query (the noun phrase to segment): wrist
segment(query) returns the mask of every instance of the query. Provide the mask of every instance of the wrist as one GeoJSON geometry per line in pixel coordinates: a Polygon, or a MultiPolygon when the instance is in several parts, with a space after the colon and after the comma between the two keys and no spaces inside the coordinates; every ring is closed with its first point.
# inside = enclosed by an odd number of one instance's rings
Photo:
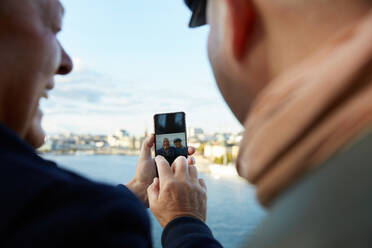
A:
{"type": "Polygon", "coordinates": [[[182,218],[191,218],[196,219],[204,223],[205,223],[205,218],[202,216],[197,214],[186,212],[180,212],[182,213],[173,214],[171,218],[164,218],[162,222],[161,219],[159,222],[163,228],[169,224],[170,223],[177,219],[182,218]]]}
{"type": "MultiPolygon", "coordinates": [[[[173,220],[164,227],[162,235],[161,240],[163,247],[169,247],[167,246],[178,247],[184,245],[184,242],[187,242],[191,246],[193,238],[196,235],[200,237],[202,236],[208,238],[214,239],[211,231],[207,225],[203,222],[198,219],[192,217],[184,216],[173,220]]],[[[215,247],[222,247],[216,245],[215,247]]]]}
{"type": "Polygon", "coordinates": [[[148,207],[147,189],[145,184],[135,179],[133,179],[128,183],[126,184],[126,188],[127,187],[131,190],[133,194],[135,194],[138,199],[147,207],[148,207]]]}

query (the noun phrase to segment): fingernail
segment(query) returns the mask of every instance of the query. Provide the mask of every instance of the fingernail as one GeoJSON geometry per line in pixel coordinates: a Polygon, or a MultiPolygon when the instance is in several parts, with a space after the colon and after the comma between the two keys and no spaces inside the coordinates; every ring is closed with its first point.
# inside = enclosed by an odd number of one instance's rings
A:
{"type": "Polygon", "coordinates": [[[158,162],[162,161],[164,159],[163,156],[159,155],[155,157],[155,160],[158,162]]]}

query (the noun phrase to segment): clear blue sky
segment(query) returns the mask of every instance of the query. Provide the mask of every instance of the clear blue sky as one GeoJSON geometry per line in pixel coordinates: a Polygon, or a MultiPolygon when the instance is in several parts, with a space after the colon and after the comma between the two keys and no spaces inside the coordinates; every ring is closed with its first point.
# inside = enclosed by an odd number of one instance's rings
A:
{"type": "Polygon", "coordinates": [[[182,110],[186,112],[188,126],[204,128],[208,132],[241,131],[240,127],[220,95],[214,82],[206,55],[207,27],[189,30],[187,26],[190,14],[182,0],[166,0],[160,1],[138,0],[134,1],[124,0],[103,1],[99,0],[61,0],[66,9],[63,30],[59,36],[61,42],[74,60],[75,65],[74,72],[66,77],[58,77],[50,98],[41,104],[45,113],[43,125],[49,133],[68,131],[83,133],[101,133],[108,134],[119,128],[127,129],[131,134],[141,134],[146,127],[152,132],[152,117],[154,113],[182,110]]]}

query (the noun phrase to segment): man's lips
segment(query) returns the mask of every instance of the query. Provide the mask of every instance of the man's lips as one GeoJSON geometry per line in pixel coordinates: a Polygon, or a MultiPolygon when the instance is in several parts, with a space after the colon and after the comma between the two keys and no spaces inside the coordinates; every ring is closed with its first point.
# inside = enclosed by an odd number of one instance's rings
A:
{"type": "Polygon", "coordinates": [[[43,113],[41,109],[40,108],[40,101],[42,98],[47,99],[49,98],[49,96],[48,92],[54,88],[55,84],[53,79],[51,79],[46,86],[42,92],[39,98],[37,107],[36,116],[40,118],[40,120],[43,115],[43,113]]]}
{"type": "Polygon", "coordinates": [[[49,98],[49,96],[46,88],[42,93],[40,97],[39,96],[39,100],[38,102],[36,115],[41,117],[43,114],[42,110],[40,108],[40,101],[42,98],[47,99],[49,98]]]}
{"type": "Polygon", "coordinates": [[[48,99],[49,98],[48,93],[44,90],[42,93],[41,97],[39,98],[43,98],[48,99]]]}

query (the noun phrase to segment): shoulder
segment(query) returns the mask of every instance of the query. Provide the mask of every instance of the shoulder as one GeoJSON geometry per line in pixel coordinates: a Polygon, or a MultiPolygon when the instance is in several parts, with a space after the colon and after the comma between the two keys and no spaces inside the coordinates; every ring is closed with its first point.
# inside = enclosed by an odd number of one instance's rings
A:
{"type": "Polygon", "coordinates": [[[177,151],[177,148],[176,148],[172,146],[170,146],[169,149],[171,151],[177,151]]]}
{"type": "MultiPolygon", "coordinates": [[[[79,194],[82,200],[102,198],[114,198],[131,200],[137,202],[136,197],[125,186],[115,187],[105,184],[92,181],[73,172],[60,168],[52,161],[45,160],[38,156],[32,157],[8,156],[6,157],[0,156],[2,173],[0,175],[0,185],[5,188],[4,192],[8,193],[10,198],[10,194],[16,195],[20,198],[28,196],[35,196],[41,194],[45,196],[49,194],[55,198],[62,197],[66,195],[70,195],[79,194]]],[[[74,200],[80,200],[78,198],[74,200]]]]}
{"type": "Polygon", "coordinates": [[[372,227],[372,200],[371,196],[372,182],[372,167],[370,166],[372,159],[371,149],[372,145],[372,134],[369,134],[334,156],[314,171],[299,181],[292,187],[273,205],[267,218],[258,229],[255,236],[250,242],[251,247],[296,247],[296,244],[300,243],[307,247],[371,247],[370,231],[372,227]]]}
{"type": "Polygon", "coordinates": [[[182,148],[179,149],[183,152],[186,152],[187,155],[187,148],[186,147],[182,147],[182,148]]]}
{"type": "Polygon", "coordinates": [[[0,229],[8,232],[9,242],[19,242],[16,240],[31,240],[38,237],[50,244],[54,242],[69,239],[65,235],[79,241],[87,239],[96,240],[88,235],[97,235],[102,238],[111,231],[123,235],[127,231],[143,237],[143,240],[150,240],[150,225],[145,207],[125,186],[115,187],[93,182],[73,173],[58,168],[48,161],[29,158],[12,160],[3,158],[7,166],[2,166],[4,169],[0,177],[2,197],[7,203],[0,206],[0,216],[1,220],[0,229]],[[44,236],[39,236],[42,231],[44,236]]]}

